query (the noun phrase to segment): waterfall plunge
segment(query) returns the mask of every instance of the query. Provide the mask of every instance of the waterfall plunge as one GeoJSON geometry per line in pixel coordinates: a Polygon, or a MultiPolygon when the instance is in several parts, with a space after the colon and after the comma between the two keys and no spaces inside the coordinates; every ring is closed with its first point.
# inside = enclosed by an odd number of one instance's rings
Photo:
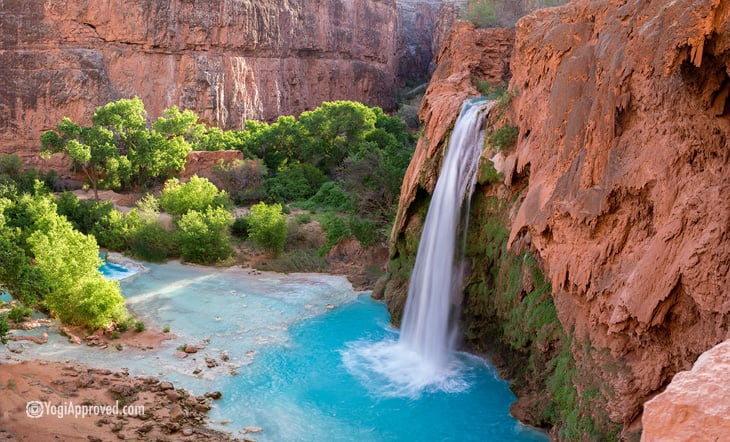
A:
{"type": "Polygon", "coordinates": [[[466,219],[463,214],[468,213],[469,203],[474,187],[484,140],[484,120],[495,101],[472,100],[465,102],[454,128],[426,218],[409,287],[407,302],[399,341],[370,342],[360,341],[352,344],[343,354],[343,362],[368,388],[383,396],[404,396],[417,397],[424,391],[440,391],[453,392],[462,391],[469,387],[461,362],[454,356],[454,347],[457,336],[458,296],[462,283],[463,235],[466,231],[466,219]]]}
{"type": "Polygon", "coordinates": [[[484,138],[484,120],[494,101],[471,101],[465,102],[450,139],[446,156],[429,207],[420,241],[415,264],[410,280],[406,307],[402,323],[400,342],[419,355],[428,363],[436,367],[445,367],[453,350],[457,334],[455,320],[458,315],[455,311],[462,280],[461,264],[463,253],[462,240],[466,230],[466,219],[462,220],[462,208],[464,204],[468,206],[475,184],[484,138]]]}

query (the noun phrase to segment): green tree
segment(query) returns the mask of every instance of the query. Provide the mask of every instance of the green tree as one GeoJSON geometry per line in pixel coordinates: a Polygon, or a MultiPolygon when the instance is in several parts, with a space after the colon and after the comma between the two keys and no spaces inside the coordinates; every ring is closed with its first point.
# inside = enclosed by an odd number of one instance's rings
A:
{"type": "Polygon", "coordinates": [[[181,216],[190,210],[203,211],[210,207],[226,207],[229,203],[229,199],[228,194],[224,191],[219,191],[217,187],[206,178],[201,178],[194,174],[187,183],[181,183],[177,178],[173,178],[167,181],[159,199],[160,205],[164,211],[172,215],[181,216]]]}
{"type": "Polygon", "coordinates": [[[209,207],[202,212],[191,210],[184,214],[178,222],[180,233],[179,237],[181,255],[184,260],[204,264],[209,264],[222,261],[230,257],[232,252],[228,230],[233,222],[230,212],[221,207],[209,207]]]}
{"type": "Polygon", "coordinates": [[[259,246],[277,255],[283,251],[285,246],[288,230],[285,215],[283,214],[281,204],[266,205],[263,201],[251,207],[249,216],[247,216],[249,237],[259,246]]]}
{"type": "Polygon", "coordinates": [[[107,184],[111,189],[119,186],[122,177],[128,175],[129,170],[125,169],[125,161],[121,160],[115,145],[113,133],[104,127],[81,127],[68,118],[63,118],[61,123],[57,125],[55,130],[50,130],[43,133],[41,137],[41,155],[46,158],[55,153],[65,153],[70,157],[74,165],[84,173],[92,187],[96,201],[99,201],[98,190],[100,182],[107,184]]]}
{"type": "Polygon", "coordinates": [[[117,282],[105,279],[98,269],[102,263],[98,255],[99,250],[94,237],[85,235],[73,229],[71,223],[57,214],[51,195],[38,195],[26,204],[33,220],[32,232],[26,240],[35,261],[36,266],[47,282],[49,290],[43,303],[65,323],[84,325],[92,329],[106,326],[113,321],[120,319],[126,313],[122,296],[117,282]]]}
{"type": "Polygon", "coordinates": [[[363,141],[368,133],[375,129],[377,117],[372,109],[361,103],[348,101],[324,102],[319,108],[301,114],[299,121],[309,134],[310,138],[301,158],[318,166],[322,171],[331,176],[351,150],[363,141]]]}

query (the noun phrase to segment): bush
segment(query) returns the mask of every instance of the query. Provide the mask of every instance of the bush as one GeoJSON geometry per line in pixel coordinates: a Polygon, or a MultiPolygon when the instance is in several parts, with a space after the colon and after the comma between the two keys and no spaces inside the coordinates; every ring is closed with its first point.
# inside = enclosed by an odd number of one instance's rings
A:
{"type": "Polygon", "coordinates": [[[193,175],[187,183],[180,183],[179,179],[173,178],[167,181],[159,199],[160,207],[166,212],[173,215],[181,216],[191,210],[204,211],[210,207],[226,207],[229,202],[228,194],[224,191],[219,191],[217,187],[207,179],[193,175]]]}
{"type": "Polygon", "coordinates": [[[183,259],[190,262],[209,264],[222,261],[230,257],[232,253],[229,241],[228,232],[229,227],[232,223],[232,218],[229,212],[220,206],[216,208],[209,208],[202,212],[191,210],[183,215],[177,224],[180,230],[179,236],[180,252],[183,259]]]}
{"type": "Polygon", "coordinates": [[[145,325],[143,321],[136,321],[134,325],[135,331],[139,333],[145,330],[145,325]]]}
{"type": "Polygon", "coordinates": [[[14,180],[17,180],[20,176],[21,170],[23,165],[22,161],[18,155],[14,154],[4,154],[0,156],[0,175],[5,175],[9,177],[14,180]]]}
{"type": "Polygon", "coordinates": [[[273,177],[268,180],[266,184],[268,198],[277,202],[298,201],[305,200],[315,194],[320,187],[328,180],[324,173],[309,163],[296,163],[282,169],[273,177]]]}
{"type": "Polygon", "coordinates": [[[519,131],[517,127],[508,124],[500,128],[494,132],[490,138],[490,141],[495,148],[502,151],[511,148],[516,142],[519,131]]]}
{"type": "Polygon", "coordinates": [[[231,227],[231,232],[233,236],[244,239],[248,237],[249,233],[249,228],[248,219],[245,217],[236,217],[231,227]]]}
{"type": "Polygon", "coordinates": [[[130,252],[133,256],[146,261],[155,262],[162,262],[177,255],[178,247],[176,234],[165,229],[155,222],[141,222],[135,229],[130,232],[129,241],[129,248],[130,252]]]}
{"type": "Polygon", "coordinates": [[[249,237],[259,246],[277,255],[283,251],[286,243],[287,233],[288,228],[286,223],[286,219],[282,211],[282,206],[279,204],[268,205],[262,202],[251,207],[251,212],[247,218],[249,226],[249,237]]]}
{"type": "Polygon", "coordinates": [[[338,216],[333,214],[325,214],[321,222],[320,223],[324,231],[327,242],[326,244],[326,248],[323,252],[327,252],[336,244],[341,240],[350,236],[350,232],[346,223],[345,220],[338,216]]]}
{"type": "Polygon", "coordinates": [[[7,343],[7,336],[6,336],[10,329],[10,327],[7,321],[7,316],[5,315],[0,315],[0,341],[3,345],[7,343]]]}
{"type": "Polygon", "coordinates": [[[15,323],[19,323],[24,322],[25,318],[32,316],[32,310],[28,308],[21,306],[14,306],[8,314],[8,318],[15,323]]]}
{"type": "Polygon", "coordinates": [[[377,243],[381,239],[376,223],[368,220],[351,215],[349,219],[349,229],[353,236],[364,246],[369,246],[377,243]]]}
{"type": "Polygon", "coordinates": [[[331,210],[342,212],[349,212],[353,208],[352,200],[349,194],[333,181],[328,181],[322,185],[315,195],[301,205],[302,208],[310,210],[320,209],[331,210]]]}
{"type": "Polygon", "coordinates": [[[128,249],[131,235],[134,230],[139,226],[140,220],[137,211],[135,210],[126,215],[115,209],[113,209],[101,218],[93,227],[91,232],[96,238],[100,246],[111,250],[120,252],[128,249]]]}
{"type": "Polygon", "coordinates": [[[256,201],[260,201],[266,197],[266,189],[264,180],[267,174],[267,168],[260,159],[237,161],[232,164],[221,161],[211,170],[222,183],[222,188],[230,194],[236,204],[244,205],[256,201]]]}

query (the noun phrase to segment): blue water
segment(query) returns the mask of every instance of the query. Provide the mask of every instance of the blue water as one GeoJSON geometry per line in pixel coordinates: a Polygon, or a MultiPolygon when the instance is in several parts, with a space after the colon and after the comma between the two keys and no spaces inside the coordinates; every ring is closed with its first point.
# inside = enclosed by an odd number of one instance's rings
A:
{"type": "Polygon", "coordinates": [[[214,269],[170,263],[165,265],[145,264],[146,270],[120,283],[129,308],[152,329],[169,326],[172,339],[156,350],[101,350],[70,344],[66,338],[51,332],[48,345],[27,345],[22,357],[67,360],[113,369],[128,368],[131,375],[156,375],[198,395],[216,389],[224,394],[210,412],[211,425],[238,435],[247,426],[263,427],[264,432],[250,435],[259,441],[546,441],[545,435],[523,426],[509,416],[508,407],[515,399],[508,387],[482,359],[461,353],[457,359],[458,372],[445,381],[443,388],[405,389],[386,374],[390,372],[377,365],[380,350],[397,351],[397,331],[389,327],[386,306],[354,291],[343,277],[324,275],[281,275],[268,273],[252,275],[242,269],[214,269]],[[201,351],[182,360],[173,355],[180,344],[201,344],[201,351]],[[215,359],[220,366],[207,369],[205,358],[215,359]]]}
{"type": "Polygon", "coordinates": [[[363,379],[348,369],[343,361],[349,353],[376,342],[397,340],[397,333],[387,326],[388,316],[384,305],[373,301],[366,295],[361,295],[357,300],[323,317],[318,317],[299,324],[291,329],[293,342],[286,346],[272,346],[263,351],[251,365],[221,385],[224,397],[216,413],[230,412],[236,418],[265,427],[266,440],[395,441],[546,441],[544,435],[521,425],[508,414],[509,404],[515,399],[505,381],[498,379],[493,369],[480,359],[466,354],[459,355],[464,371],[463,377],[469,387],[461,393],[429,392],[416,397],[394,397],[382,393],[382,384],[388,380],[374,376],[363,379]]]}

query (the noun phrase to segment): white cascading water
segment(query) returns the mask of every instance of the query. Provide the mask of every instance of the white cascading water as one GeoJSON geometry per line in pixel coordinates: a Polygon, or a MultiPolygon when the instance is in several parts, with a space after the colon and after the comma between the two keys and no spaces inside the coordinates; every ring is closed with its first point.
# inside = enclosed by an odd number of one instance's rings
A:
{"type": "Polygon", "coordinates": [[[455,299],[461,287],[463,247],[458,243],[466,229],[467,216],[462,217],[462,206],[469,203],[474,187],[484,140],[484,121],[489,108],[493,105],[493,101],[472,101],[465,102],[450,139],[446,156],[434,190],[421,236],[415,264],[410,280],[407,301],[401,329],[400,342],[413,351],[435,367],[444,367],[450,359],[457,336],[455,299]]]}
{"type": "Polygon", "coordinates": [[[482,100],[465,101],[451,136],[441,172],[434,190],[421,237],[414,268],[411,276],[406,306],[399,341],[355,342],[343,355],[343,361],[350,371],[360,378],[367,387],[385,396],[418,396],[424,391],[436,390],[454,392],[468,388],[468,383],[461,372],[461,364],[454,356],[454,348],[457,336],[458,294],[462,284],[463,235],[466,231],[468,207],[474,187],[484,140],[484,121],[494,102],[482,100]]]}

